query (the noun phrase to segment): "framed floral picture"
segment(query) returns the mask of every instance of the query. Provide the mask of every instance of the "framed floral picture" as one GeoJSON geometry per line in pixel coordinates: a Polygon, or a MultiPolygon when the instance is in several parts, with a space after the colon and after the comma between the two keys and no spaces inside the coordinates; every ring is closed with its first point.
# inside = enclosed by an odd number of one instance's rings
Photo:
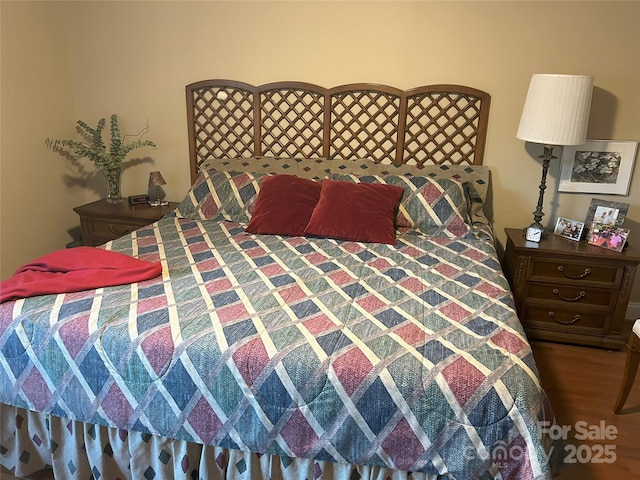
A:
{"type": "Polygon", "coordinates": [[[565,146],[563,150],[559,180],[558,191],[564,192],[610,194],[617,195],[628,195],[637,149],[638,142],[633,141],[589,140],[584,144],[576,146],[565,146]]]}

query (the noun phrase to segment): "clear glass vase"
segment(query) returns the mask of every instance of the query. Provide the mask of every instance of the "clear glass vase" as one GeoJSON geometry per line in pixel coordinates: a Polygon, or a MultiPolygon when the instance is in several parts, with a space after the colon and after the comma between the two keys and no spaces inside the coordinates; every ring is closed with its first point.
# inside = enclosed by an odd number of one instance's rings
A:
{"type": "Polygon", "coordinates": [[[109,168],[103,168],[102,170],[107,187],[107,196],[106,200],[108,203],[117,204],[122,202],[123,200],[121,193],[121,188],[122,166],[116,166],[109,168]]]}

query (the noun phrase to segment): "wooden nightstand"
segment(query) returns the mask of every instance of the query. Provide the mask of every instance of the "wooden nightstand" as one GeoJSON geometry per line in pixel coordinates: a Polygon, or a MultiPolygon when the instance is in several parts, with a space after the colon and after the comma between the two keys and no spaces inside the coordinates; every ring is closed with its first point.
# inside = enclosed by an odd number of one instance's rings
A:
{"type": "Polygon", "coordinates": [[[129,233],[143,226],[153,223],[177,207],[178,203],[170,202],[168,206],[154,207],[147,204],[135,205],[129,205],[126,200],[119,204],[111,204],[102,199],[73,209],[80,216],[83,245],[92,246],[100,245],[129,233]]]}
{"type": "Polygon", "coordinates": [[[640,252],[628,247],[621,253],[590,245],[585,241],[576,242],[550,233],[538,244],[526,242],[522,229],[505,229],[507,236],[504,269],[513,291],[519,316],[530,339],[537,339],[617,349],[623,348],[626,339],[621,336],[621,330],[627,308],[637,266],[640,262],[640,252]]]}

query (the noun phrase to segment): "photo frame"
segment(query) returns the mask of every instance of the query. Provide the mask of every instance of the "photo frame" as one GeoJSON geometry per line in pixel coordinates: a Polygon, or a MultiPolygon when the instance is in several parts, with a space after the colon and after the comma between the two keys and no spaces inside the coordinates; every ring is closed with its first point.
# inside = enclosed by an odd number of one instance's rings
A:
{"type": "Polygon", "coordinates": [[[622,251],[626,243],[630,230],[624,228],[594,223],[588,238],[588,242],[590,245],[594,245],[618,252],[622,251]]]}
{"type": "Polygon", "coordinates": [[[563,149],[559,179],[558,191],[563,192],[609,194],[616,195],[628,195],[634,165],[637,152],[638,141],[588,140],[585,144],[574,146],[565,146],[563,149]]]}
{"type": "Polygon", "coordinates": [[[562,217],[558,217],[556,224],[554,228],[554,234],[577,242],[581,239],[584,227],[584,222],[569,219],[562,217]]]}
{"type": "Polygon", "coordinates": [[[595,223],[614,226],[618,227],[622,227],[626,218],[630,204],[626,203],[616,202],[595,198],[592,198],[585,220],[585,224],[586,230],[591,230],[591,225],[595,223]]]}

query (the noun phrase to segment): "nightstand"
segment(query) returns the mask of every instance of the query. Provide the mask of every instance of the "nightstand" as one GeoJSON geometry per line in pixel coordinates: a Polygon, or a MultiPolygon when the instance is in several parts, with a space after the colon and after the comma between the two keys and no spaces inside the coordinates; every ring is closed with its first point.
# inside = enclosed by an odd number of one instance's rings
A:
{"type": "Polygon", "coordinates": [[[178,203],[170,202],[168,206],[158,207],[153,207],[147,204],[130,205],[125,201],[119,204],[113,204],[107,203],[106,199],[102,199],[73,209],[80,216],[83,245],[92,246],[100,245],[129,233],[139,228],[155,222],[178,207],[178,203]]]}
{"type": "Polygon", "coordinates": [[[507,241],[504,263],[505,273],[511,285],[518,313],[529,338],[616,349],[623,348],[626,339],[620,335],[637,267],[640,262],[640,252],[628,247],[621,253],[590,245],[585,241],[576,242],[550,233],[538,244],[526,241],[522,229],[505,229],[507,241]]]}

